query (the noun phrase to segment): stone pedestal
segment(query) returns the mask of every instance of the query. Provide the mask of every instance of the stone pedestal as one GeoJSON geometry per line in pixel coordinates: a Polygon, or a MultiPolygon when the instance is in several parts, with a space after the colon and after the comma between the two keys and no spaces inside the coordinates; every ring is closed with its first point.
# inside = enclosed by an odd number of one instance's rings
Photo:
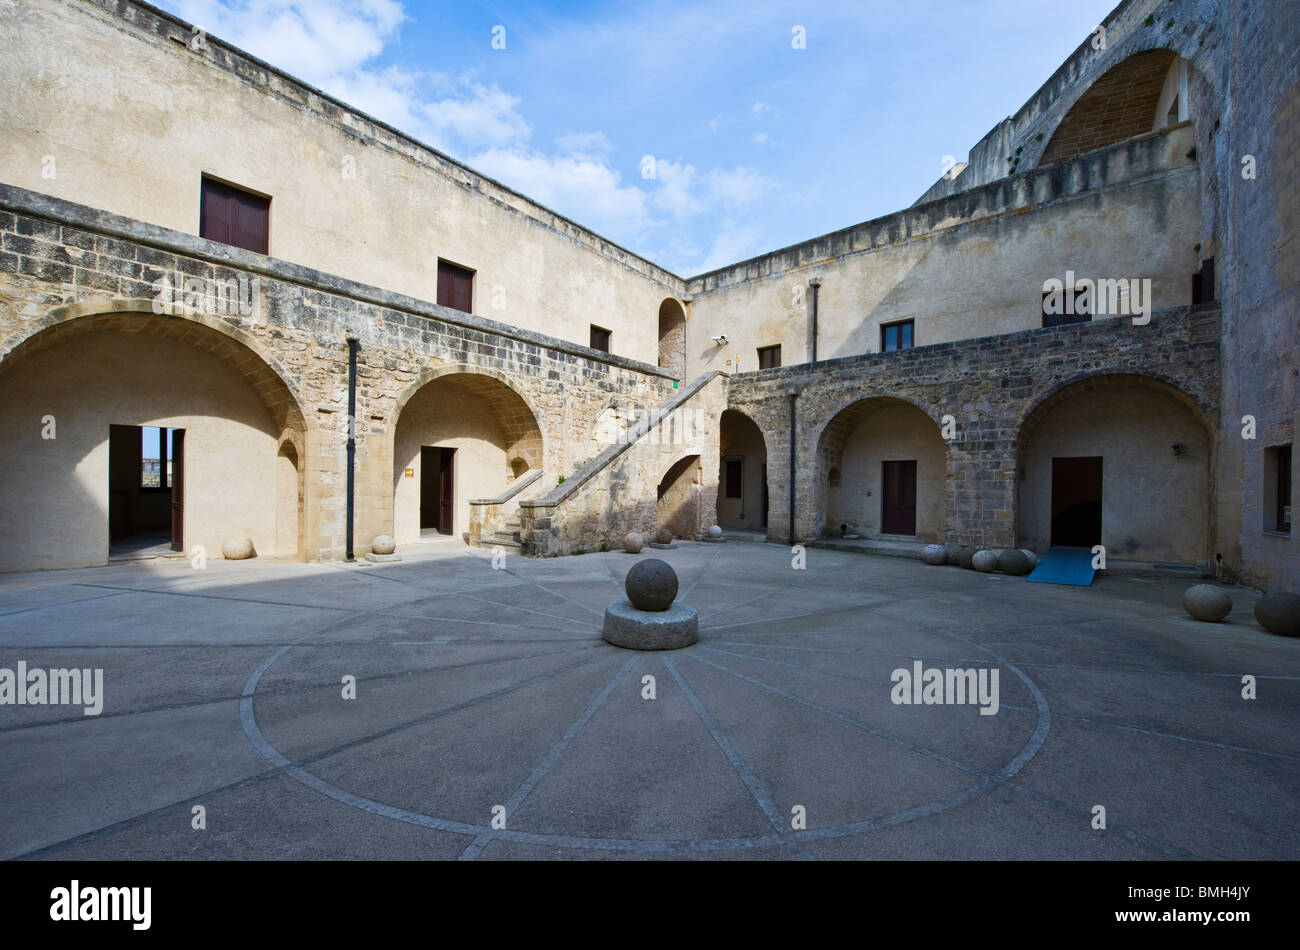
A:
{"type": "Polygon", "coordinates": [[[605,612],[603,634],[604,641],[623,648],[641,650],[673,650],[692,645],[698,641],[698,615],[696,609],[686,604],[676,602],[663,611],[647,611],[638,609],[625,599],[610,605],[605,612]]]}

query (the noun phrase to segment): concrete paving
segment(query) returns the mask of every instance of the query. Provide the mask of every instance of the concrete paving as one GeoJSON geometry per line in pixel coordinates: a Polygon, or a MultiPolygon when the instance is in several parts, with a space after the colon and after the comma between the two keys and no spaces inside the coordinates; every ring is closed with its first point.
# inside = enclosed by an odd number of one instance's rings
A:
{"type": "Polygon", "coordinates": [[[147,561],[86,570],[0,576],[0,667],[103,669],[103,713],[92,717],[75,705],[0,705],[0,857],[70,859],[466,858],[471,859],[1052,859],[1287,859],[1300,855],[1300,641],[1269,635],[1253,622],[1254,592],[1228,587],[1235,606],[1226,624],[1198,624],[1180,609],[1181,593],[1195,578],[1151,572],[1101,576],[1091,588],[1064,588],[891,557],[811,549],[800,571],[783,545],[686,543],[654,553],[678,570],[681,599],[700,611],[700,643],[668,654],[624,651],[601,641],[601,619],[637,558],[618,552],[539,560],[508,556],[504,571],[492,568],[491,553],[450,542],[401,547],[402,562],[304,565],[282,561],[147,561]],[[977,704],[895,704],[893,672],[923,668],[997,670],[998,712],[985,716],[977,704]],[[1242,676],[1256,677],[1257,699],[1242,698],[1242,676]],[[194,806],[204,806],[207,828],[194,829],[194,806]],[[1105,806],[1106,828],[1093,828],[1095,805],[1105,806]],[[344,698],[344,677],[355,677],[355,699],[344,698]]]}

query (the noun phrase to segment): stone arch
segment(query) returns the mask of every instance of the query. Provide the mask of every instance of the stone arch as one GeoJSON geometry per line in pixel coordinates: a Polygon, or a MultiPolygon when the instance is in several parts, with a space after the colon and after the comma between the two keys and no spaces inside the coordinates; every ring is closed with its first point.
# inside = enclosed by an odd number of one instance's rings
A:
{"type": "Polygon", "coordinates": [[[111,537],[174,530],[184,551],[200,545],[214,558],[228,535],[248,535],[258,553],[304,557],[306,428],[300,405],[277,361],[262,352],[257,340],[239,327],[205,314],[155,315],[150,300],[83,301],[55,308],[0,343],[0,466],[0,515],[11,532],[12,544],[0,557],[0,570],[95,566],[109,560],[111,537]],[[139,478],[143,435],[153,428],[184,432],[184,446],[173,467],[184,471],[183,486],[162,495],[139,478]],[[58,423],[57,438],[38,446],[27,445],[29,416],[53,415],[58,423]],[[59,511],[58,519],[41,517],[44,511],[59,511]]]}
{"type": "Polygon", "coordinates": [[[697,540],[704,530],[702,505],[703,471],[699,454],[687,454],[676,459],[662,470],[657,485],[656,525],[660,529],[667,528],[676,537],[697,540]]]}
{"type": "Polygon", "coordinates": [[[1077,537],[1081,530],[1093,531],[1110,558],[1190,563],[1207,558],[1211,541],[1217,428],[1208,407],[1173,383],[1149,374],[1087,374],[1055,386],[1027,411],[1016,432],[1016,544],[1041,551],[1055,544],[1089,545],[1077,537]]]}
{"type": "Polygon", "coordinates": [[[661,302],[659,309],[658,340],[658,366],[670,372],[679,379],[683,377],[685,372],[686,344],[686,327],[687,317],[683,306],[676,298],[668,297],[661,302]]]}
{"type": "Polygon", "coordinates": [[[768,498],[767,469],[769,463],[767,441],[761,428],[754,419],[740,410],[729,408],[723,411],[719,420],[719,442],[720,446],[717,511],[718,524],[724,528],[759,530],[766,528],[768,521],[768,498]],[[731,466],[732,473],[739,467],[741,485],[728,485],[729,460],[740,464],[731,466]]]}
{"type": "Polygon", "coordinates": [[[408,386],[397,400],[390,429],[393,465],[392,532],[398,543],[411,543],[440,532],[460,537],[470,532],[471,500],[498,497],[515,480],[529,471],[542,468],[547,443],[542,421],[510,379],[499,372],[458,364],[428,370],[408,386]]]}
{"type": "Polygon", "coordinates": [[[1173,50],[1157,46],[1134,51],[1101,74],[1083,89],[1057,124],[1040,158],[1041,165],[1121,142],[1164,126],[1164,115],[1157,116],[1157,108],[1163,104],[1167,85],[1179,69],[1183,70],[1182,117],[1188,117],[1187,86],[1191,79],[1191,65],[1173,50]]]}
{"type": "Polygon", "coordinates": [[[841,529],[866,537],[909,536],[921,541],[943,542],[946,535],[947,446],[940,433],[939,423],[925,409],[910,400],[894,395],[858,396],[833,414],[818,434],[814,491],[817,534],[839,535],[841,529]]]}

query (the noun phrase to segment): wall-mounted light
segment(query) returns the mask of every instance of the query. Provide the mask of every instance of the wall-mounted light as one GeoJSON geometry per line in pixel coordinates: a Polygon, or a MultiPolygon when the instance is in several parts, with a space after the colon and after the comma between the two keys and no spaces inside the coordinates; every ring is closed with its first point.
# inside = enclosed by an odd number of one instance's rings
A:
{"type": "Polygon", "coordinates": [[[725,344],[729,341],[725,335],[715,335],[711,337],[713,343],[720,346],[725,344]]]}

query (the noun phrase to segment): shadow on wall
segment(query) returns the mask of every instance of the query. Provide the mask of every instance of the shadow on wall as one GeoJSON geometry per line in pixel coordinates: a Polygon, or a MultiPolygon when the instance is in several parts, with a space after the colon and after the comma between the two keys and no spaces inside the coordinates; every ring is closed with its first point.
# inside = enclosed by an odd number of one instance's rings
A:
{"type": "Polygon", "coordinates": [[[658,529],[667,528],[675,537],[693,540],[698,538],[702,532],[700,499],[702,490],[702,474],[700,457],[697,453],[675,461],[666,472],[658,485],[657,524],[658,529]]]}

